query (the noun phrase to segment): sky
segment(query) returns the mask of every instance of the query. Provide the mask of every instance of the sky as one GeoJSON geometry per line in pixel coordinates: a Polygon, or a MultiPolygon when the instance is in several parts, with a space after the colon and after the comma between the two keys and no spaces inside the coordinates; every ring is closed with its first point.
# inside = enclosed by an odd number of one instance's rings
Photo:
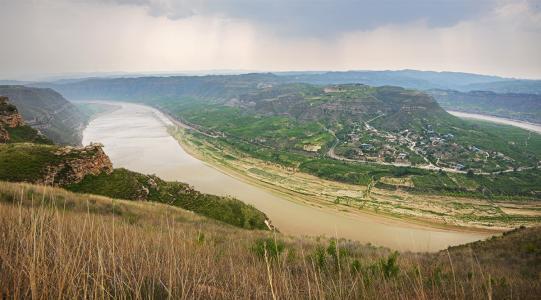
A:
{"type": "Polygon", "coordinates": [[[49,75],[105,72],[177,72],[217,70],[282,71],[323,70],[387,70],[410,69],[445,71],[456,71],[512,77],[541,79],[541,0],[241,0],[0,0],[0,79],[31,79],[49,75]]]}

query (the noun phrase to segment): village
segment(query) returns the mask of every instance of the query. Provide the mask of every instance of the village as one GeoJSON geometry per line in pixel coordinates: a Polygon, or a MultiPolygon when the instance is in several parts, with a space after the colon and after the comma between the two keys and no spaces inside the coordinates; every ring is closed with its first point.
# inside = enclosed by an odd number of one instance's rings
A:
{"type": "Polygon", "coordinates": [[[514,160],[500,152],[486,150],[474,145],[461,144],[455,134],[448,132],[441,133],[434,130],[430,124],[425,126],[420,130],[415,131],[407,129],[396,132],[386,131],[376,128],[365,122],[353,124],[351,131],[344,136],[342,141],[338,142],[333,150],[336,156],[340,156],[353,161],[371,162],[401,166],[411,166],[464,173],[471,171],[477,173],[505,171],[516,169],[516,164],[514,160]]]}

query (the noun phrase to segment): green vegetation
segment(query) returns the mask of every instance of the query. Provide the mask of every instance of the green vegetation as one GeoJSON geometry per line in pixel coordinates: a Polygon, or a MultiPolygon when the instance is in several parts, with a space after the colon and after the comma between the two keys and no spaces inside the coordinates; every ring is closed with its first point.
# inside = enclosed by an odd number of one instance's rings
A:
{"type": "Polygon", "coordinates": [[[540,274],[541,228],[521,228],[491,239],[451,248],[435,253],[402,253],[341,239],[311,238],[294,238],[279,234],[244,230],[219,223],[174,207],[157,203],[116,200],[99,196],[76,194],[57,188],[0,182],[0,257],[0,288],[8,298],[83,298],[91,294],[104,298],[181,298],[195,295],[210,299],[302,299],[309,298],[360,299],[364,298],[439,299],[443,298],[476,299],[535,298],[541,291],[540,274]]]}
{"type": "Polygon", "coordinates": [[[9,181],[21,181],[34,182],[44,176],[46,172],[45,167],[51,164],[55,164],[59,162],[59,157],[53,153],[60,148],[58,146],[50,145],[45,145],[25,143],[18,143],[16,144],[0,144],[0,180],[9,181]]]}
{"type": "Polygon", "coordinates": [[[10,127],[5,128],[9,134],[10,138],[9,143],[22,143],[26,142],[42,144],[51,144],[52,142],[42,135],[40,134],[34,129],[26,125],[22,125],[24,126],[20,126],[13,128],[8,128],[10,127]]]}
{"type": "Polygon", "coordinates": [[[176,182],[166,182],[155,176],[142,174],[123,169],[116,169],[110,174],[102,173],[98,175],[88,175],[79,183],[68,185],[67,189],[75,192],[97,194],[120,199],[153,201],[176,206],[238,227],[250,229],[267,229],[265,222],[266,216],[252,206],[245,204],[237,199],[200,193],[184,183],[176,182]]]}
{"type": "MultiPolygon", "coordinates": [[[[532,199],[540,199],[541,183],[537,180],[541,175],[537,167],[541,154],[541,136],[518,128],[484,122],[464,121],[448,114],[440,108],[432,98],[420,92],[394,87],[383,87],[377,88],[360,85],[345,85],[321,87],[304,84],[289,84],[253,91],[225,103],[198,98],[166,99],[156,100],[157,105],[193,127],[195,136],[214,144],[217,148],[232,147],[256,158],[295,168],[322,178],[348,183],[365,185],[382,177],[411,177],[414,186],[409,188],[412,192],[481,197],[516,197],[532,199]],[[438,172],[415,168],[429,163],[449,171],[438,172]],[[350,161],[329,158],[328,152],[331,148],[336,155],[344,157],[350,161]],[[383,163],[405,163],[410,167],[399,167],[383,163]],[[471,176],[471,172],[493,174],[471,176]],[[454,169],[462,169],[463,173],[450,172],[454,169]],[[339,142],[335,149],[336,138],[339,142]]],[[[400,188],[379,183],[377,187],[400,188]]]]}

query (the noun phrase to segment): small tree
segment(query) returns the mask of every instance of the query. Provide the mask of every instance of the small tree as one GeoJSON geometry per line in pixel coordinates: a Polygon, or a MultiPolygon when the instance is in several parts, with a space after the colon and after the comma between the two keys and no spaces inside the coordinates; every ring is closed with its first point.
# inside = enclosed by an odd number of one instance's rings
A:
{"type": "Polygon", "coordinates": [[[396,251],[388,255],[387,259],[382,259],[380,262],[380,267],[385,278],[390,278],[395,276],[398,274],[399,270],[397,263],[398,252],[396,251]]]}

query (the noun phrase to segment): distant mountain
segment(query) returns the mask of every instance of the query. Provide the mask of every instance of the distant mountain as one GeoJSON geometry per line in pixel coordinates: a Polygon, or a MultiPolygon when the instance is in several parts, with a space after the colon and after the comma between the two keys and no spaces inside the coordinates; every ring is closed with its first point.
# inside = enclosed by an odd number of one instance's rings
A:
{"type": "Polygon", "coordinates": [[[524,93],[541,95],[541,80],[507,80],[503,81],[480,83],[474,83],[463,86],[461,90],[471,91],[474,90],[479,90],[492,91],[500,93],[524,93]]]}
{"type": "Polygon", "coordinates": [[[493,82],[505,81],[507,79],[499,77],[466,73],[452,72],[419,71],[415,70],[402,70],[398,71],[347,71],[343,72],[307,73],[300,73],[296,74],[286,73],[276,73],[285,77],[291,81],[295,81],[316,84],[335,84],[360,83],[375,86],[391,85],[417,89],[432,89],[437,88],[456,89],[460,89],[466,85],[493,82]]]}
{"type": "Polygon", "coordinates": [[[233,75],[184,76],[158,77],[120,78],[108,79],[100,79],[96,78],[83,80],[33,84],[32,86],[52,88],[60,93],[65,97],[72,100],[85,99],[103,99],[137,101],[150,101],[158,99],[177,99],[183,97],[198,97],[210,99],[227,99],[263,86],[284,82],[288,79],[268,73],[251,73],[253,74],[233,75]]]}
{"type": "Polygon", "coordinates": [[[503,93],[496,93],[488,91],[478,91],[464,92],[449,90],[432,90],[427,92],[434,97],[439,102],[441,106],[447,109],[461,111],[483,114],[487,114],[501,117],[526,121],[537,123],[541,123],[541,95],[531,94],[503,93]]]}
{"type": "Polygon", "coordinates": [[[359,83],[374,86],[392,85],[407,88],[424,90],[435,89],[446,89],[463,91],[482,90],[497,92],[528,93],[541,94],[541,80],[525,80],[459,72],[444,72],[409,70],[399,70],[397,71],[377,71],[299,72],[255,73],[236,75],[175,76],[162,77],[158,76],[111,78],[93,78],[70,80],[61,80],[43,83],[28,83],[33,86],[54,88],[68,98],[95,97],[104,97],[111,98],[128,97],[149,98],[157,95],[162,96],[175,96],[189,94],[195,92],[201,95],[206,88],[209,96],[222,92],[226,87],[230,91],[232,87],[245,88],[262,82],[269,83],[308,83],[321,85],[359,83]]]}
{"type": "Polygon", "coordinates": [[[82,140],[82,130],[86,124],[87,118],[79,109],[57,92],[51,89],[45,88],[36,88],[13,85],[0,86],[0,95],[7,96],[13,104],[17,106],[23,118],[27,124],[39,130],[50,139],[56,143],[61,144],[80,145],[82,140]]]}

